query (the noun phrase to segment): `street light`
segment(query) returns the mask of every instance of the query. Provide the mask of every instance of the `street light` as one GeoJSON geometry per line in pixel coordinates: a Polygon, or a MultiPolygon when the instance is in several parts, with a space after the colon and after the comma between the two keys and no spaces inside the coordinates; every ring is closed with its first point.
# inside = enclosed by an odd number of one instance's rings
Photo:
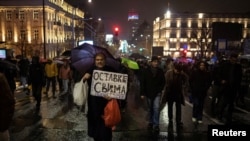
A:
{"type": "Polygon", "coordinates": [[[45,23],[45,0],[43,0],[43,4],[42,2],[43,8],[43,34],[44,38],[43,36],[44,40],[43,48],[44,52],[44,59],[46,59],[46,33],[45,28],[46,30],[45,23]]]}

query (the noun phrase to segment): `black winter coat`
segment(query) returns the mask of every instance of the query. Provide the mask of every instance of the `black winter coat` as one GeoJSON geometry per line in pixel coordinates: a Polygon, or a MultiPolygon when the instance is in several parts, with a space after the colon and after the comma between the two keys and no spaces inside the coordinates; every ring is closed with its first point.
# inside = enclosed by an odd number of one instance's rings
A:
{"type": "Polygon", "coordinates": [[[39,84],[43,86],[45,86],[46,82],[45,72],[44,70],[44,66],[42,64],[38,63],[33,63],[35,64],[31,64],[29,68],[29,72],[28,83],[31,84],[39,84]]]}
{"type": "Polygon", "coordinates": [[[190,83],[191,87],[192,95],[198,97],[205,97],[207,93],[207,91],[209,88],[211,84],[211,74],[207,71],[206,70],[202,71],[199,69],[192,72],[190,79],[190,83]]]}
{"type": "MultiPolygon", "coordinates": [[[[89,87],[88,98],[88,110],[87,114],[88,128],[88,135],[91,137],[98,139],[108,140],[112,138],[112,130],[110,127],[106,127],[104,121],[102,117],[104,114],[104,109],[107,104],[108,100],[103,97],[95,96],[93,96],[90,94],[91,90],[91,80],[93,79],[89,79],[88,82],[89,87]]],[[[106,66],[101,70],[105,71],[116,72],[110,67],[106,66]]],[[[86,72],[92,75],[94,70],[98,68],[94,67],[89,70],[86,72]]]]}
{"type": "Polygon", "coordinates": [[[2,132],[8,129],[10,125],[14,114],[15,104],[14,95],[12,93],[8,83],[4,74],[0,73],[0,106],[0,132],[2,132]]]}
{"type": "Polygon", "coordinates": [[[154,99],[160,92],[161,94],[163,90],[165,85],[165,79],[163,70],[161,68],[157,68],[156,75],[154,76],[152,71],[150,70],[153,68],[149,67],[140,72],[142,72],[140,84],[141,95],[145,96],[151,99],[154,99]]]}

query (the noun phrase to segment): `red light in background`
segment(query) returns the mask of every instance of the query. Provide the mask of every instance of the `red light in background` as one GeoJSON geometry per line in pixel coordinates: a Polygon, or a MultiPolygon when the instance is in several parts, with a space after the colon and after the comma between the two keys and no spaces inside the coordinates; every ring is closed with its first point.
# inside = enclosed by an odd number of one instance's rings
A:
{"type": "Polygon", "coordinates": [[[118,32],[119,30],[119,28],[117,27],[115,27],[115,31],[118,32]]]}
{"type": "Polygon", "coordinates": [[[119,32],[119,28],[117,26],[116,28],[115,26],[114,31],[115,36],[118,36],[119,32]]]}
{"type": "Polygon", "coordinates": [[[184,53],[182,53],[183,57],[186,57],[187,53],[187,50],[185,48],[182,52],[184,53]]]}

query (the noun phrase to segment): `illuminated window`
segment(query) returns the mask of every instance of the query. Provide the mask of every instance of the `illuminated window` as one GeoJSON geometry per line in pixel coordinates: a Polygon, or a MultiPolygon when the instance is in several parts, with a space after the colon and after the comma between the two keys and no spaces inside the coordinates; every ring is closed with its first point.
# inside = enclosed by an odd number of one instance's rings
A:
{"type": "Polygon", "coordinates": [[[34,39],[37,40],[39,39],[39,31],[38,30],[34,30],[34,39]]]}
{"type": "Polygon", "coordinates": [[[11,30],[7,30],[7,39],[8,41],[12,40],[12,37],[13,35],[11,30]]]}
{"type": "Polygon", "coordinates": [[[21,35],[20,33],[21,40],[25,40],[26,37],[25,30],[22,30],[20,31],[21,35]]]}
{"type": "Polygon", "coordinates": [[[184,21],[182,22],[181,23],[181,27],[184,28],[188,27],[186,22],[184,21]]]}
{"type": "Polygon", "coordinates": [[[38,11],[34,11],[33,14],[33,19],[39,19],[39,12],[38,11]]]}
{"type": "Polygon", "coordinates": [[[12,19],[12,15],[11,11],[7,11],[6,18],[7,20],[11,20],[12,19]]]}
{"type": "Polygon", "coordinates": [[[192,24],[192,28],[198,28],[198,23],[197,22],[193,22],[192,24]]]}
{"type": "Polygon", "coordinates": [[[177,27],[177,23],[175,22],[171,22],[171,26],[172,28],[177,27]]]}
{"type": "Polygon", "coordinates": [[[24,20],[25,18],[25,16],[24,11],[19,11],[19,18],[20,20],[24,20]]]}

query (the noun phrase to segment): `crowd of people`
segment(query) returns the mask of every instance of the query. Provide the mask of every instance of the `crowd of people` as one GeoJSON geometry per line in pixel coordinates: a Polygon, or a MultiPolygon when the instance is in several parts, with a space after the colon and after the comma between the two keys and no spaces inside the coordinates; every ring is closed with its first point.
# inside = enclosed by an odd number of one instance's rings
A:
{"type": "MultiPolygon", "coordinates": [[[[50,59],[45,63],[40,62],[39,54],[35,54],[30,61],[26,58],[22,58],[17,64],[20,70],[10,73],[12,71],[1,70],[1,90],[6,90],[5,96],[1,94],[1,98],[8,98],[10,102],[4,104],[8,104],[12,107],[9,111],[9,120],[13,115],[13,100],[15,88],[13,84],[15,76],[20,76],[20,80],[26,94],[29,95],[31,91],[36,101],[36,112],[40,112],[42,89],[44,86],[46,90],[44,93],[47,97],[51,87],[52,98],[56,98],[57,95],[64,95],[71,91],[71,84],[80,80],[87,81],[89,86],[91,85],[91,78],[94,70],[100,70],[128,74],[129,81],[137,79],[136,82],[140,89],[140,94],[141,99],[146,99],[149,117],[148,120],[148,129],[157,133],[160,131],[159,124],[160,113],[162,109],[161,106],[166,104],[168,111],[168,124],[170,128],[175,123],[178,128],[182,128],[184,123],[182,121],[182,105],[185,105],[185,98],[189,98],[190,102],[193,104],[192,117],[190,117],[194,123],[201,124],[203,119],[203,111],[206,97],[209,89],[212,89],[212,102],[211,107],[213,115],[227,124],[232,124],[232,115],[235,104],[244,106],[244,96],[248,93],[248,89],[250,82],[250,67],[248,61],[239,61],[237,54],[232,53],[228,58],[220,58],[215,64],[210,65],[204,60],[197,60],[193,63],[187,64],[168,59],[162,64],[162,60],[154,55],[150,61],[137,61],[140,67],[139,70],[130,69],[126,64],[121,64],[120,70],[116,70],[111,67],[106,65],[106,56],[101,53],[97,53],[94,58],[95,62],[91,68],[83,74],[76,71],[70,64],[69,60],[64,60],[60,63],[56,63],[50,59]],[[56,95],[56,83],[58,83],[60,92],[56,95]],[[26,86],[31,85],[31,90],[26,86]],[[3,82],[8,84],[2,85],[3,82]],[[175,108],[175,115],[173,112],[175,108]],[[3,86],[8,85],[8,87],[3,86]]],[[[91,95],[89,89],[88,98],[88,109],[87,113],[88,123],[88,135],[96,141],[112,141],[112,128],[106,127],[102,118],[105,106],[110,98],[91,95]]],[[[121,110],[126,109],[127,97],[123,100],[119,100],[121,110]]],[[[3,128],[1,123],[0,140],[3,133],[7,131],[8,125],[3,128]]],[[[128,83],[128,91],[131,89],[128,83]]],[[[1,119],[3,118],[1,113],[1,119]]]]}
{"type": "Polygon", "coordinates": [[[0,128],[0,141],[9,141],[9,134],[8,129],[11,123],[14,113],[15,105],[15,101],[14,97],[16,88],[16,81],[20,81],[23,88],[22,91],[28,95],[32,94],[36,103],[35,110],[37,114],[40,112],[40,109],[42,97],[42,88],[45,87],[46,89],[45,94],[48,98],[48,92],[50,87],[50,83],[52,83],[52,97],[56,99],[56,82],[60,82],[60,91],[58,94],[59,96],[65,94],[70,90],[67,84],[68,84],[72,77],[71,71],[69,67],[69,60],[64,60],[61,64],[53,62],[52,59],[49,59],[44,63],[39,56],[39,52],[35,52],[33,56],[29,59],[25,57],[20,58],[18,61],[9,56],[5,59],[1,59],[0,74],[0,82],[1,84],[0,91],[2,91],[0,97],[1,100],[0,105],[1,105],[0,116],[1,121],[0,128]]]}
{"type": "Polygon", "coordinates": [[[203,59],[198,60],[198,59],[191,63],[185,63],[176,61],[170,58],[163,63],[162,62],[161,58],[158,58],[158,65],[154,64],[155,58],[154,56],[149,63],[139,63],[141,64],[139,76],[141,90],[140,94],[144,99],[144,96],[149,99],[148,110],[150,117],[148,121],[148,128],[156,132],[159,131],[158,125],[159,117],[159,112],[161,109],[162,104],[167,105],[169,122],[168,123],[169,127],[173,127],[173,106],[175,103],[175,122],[178,128],[182,128],[183,124],[181,119],[182,115],[182,110],[181,105],[185,105],[185,99],[192,103],[192,121],[196,124],[202,124],[203,120],[203,112],[206,98],[209,92],[212,93],[212,100],[211,105],[212,116],[227,125],[232,125],[232,116],[235,105],[245,107],[244,99],[248,92],[250,81],[250,66],[248,60],[240,60],[237,54],[231,53],[230,55],[219,58],[214,64],[210,64],[207,60],[203,59]],[[155,66],[159,69],[163,70],[164,74],[160,71],[156,71],[155,67],[155,66]],[[159,94],[161,98],[160,103],[158,100],[159,94]],[[164,82],[161,78],[165,78],[164,82]],[[157,72],[157,75],[154,73],[157,72]]]}

